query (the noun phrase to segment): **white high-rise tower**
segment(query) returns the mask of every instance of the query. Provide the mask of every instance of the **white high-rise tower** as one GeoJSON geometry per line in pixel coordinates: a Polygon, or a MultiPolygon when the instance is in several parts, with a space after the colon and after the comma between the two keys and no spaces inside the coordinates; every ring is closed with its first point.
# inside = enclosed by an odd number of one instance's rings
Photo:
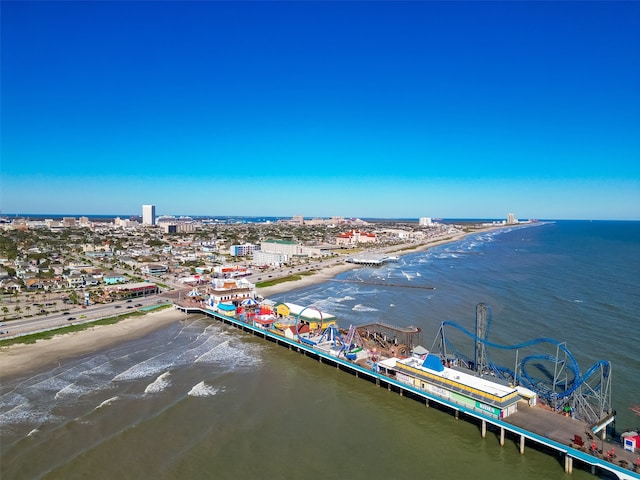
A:
{"type": "Polygon", "coordinates": [[[155,209],[155,205],[142,205],[142,225],[156,225],[155,209]]]}

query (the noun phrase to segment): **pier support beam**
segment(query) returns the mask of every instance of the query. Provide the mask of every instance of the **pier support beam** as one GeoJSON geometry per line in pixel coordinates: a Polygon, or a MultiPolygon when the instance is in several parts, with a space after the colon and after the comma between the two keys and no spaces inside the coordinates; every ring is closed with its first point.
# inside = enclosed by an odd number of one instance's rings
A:
{"type": "Polygon", "coordinates": [[[504,427],[501,427],[500,430],[500,446],[503,447],[504,447],[505,439],[505,431],[504,427]]]}
{"type": "Polygon", "coordinates": [[[486,438],[487,427],[486,420],[483,419],[482,421],[481,430],[482,437],[483,439],[486,438]]]}
{"type": "Polygon", "coordinates": [[[425,400],[425,405],[428,409],[430,406],[429,400],[427,397],[425,400]]]}
{"type": "Polygon", "coordinates": [[[455,419],[458,420],[459,418],[459,410],[455,410],[455,419]]]}
{"type": "Polygon", "coordinates": [[[565,454],[565,473],[572,474],[573,462],[573,458],[567,454],[566,456],[565,454]]]}
{"type": "Polygon", "coordinates": [[[520,454],[524,454],[525,440],[525,439],[524,435],[521,435],[520,438],[520,454]]]}

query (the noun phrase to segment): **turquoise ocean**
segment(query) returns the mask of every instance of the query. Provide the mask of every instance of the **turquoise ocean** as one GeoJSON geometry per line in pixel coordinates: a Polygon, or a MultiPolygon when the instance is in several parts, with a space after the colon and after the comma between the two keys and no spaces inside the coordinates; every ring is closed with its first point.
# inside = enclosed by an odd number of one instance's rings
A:
{"type": "MultiPolygon", "coordinates": [[[[383,389],[293,352],[202,316],[176,314],[176,322],[145,337],[56,364],[36,374],[9,380],[0,386],[0,479],[234,479],[238,478],[273,479],[404,479],[409,478],[578,479],[595,478],[579,468],[570,476],[563,473],[563,459],[528,447],[521,456],[513,439],[501,447],[495,432],[482,439],[477,426],[383,389]]],[[[442,321],[453,321],[472,330],[478,302],[491,306],[490,341],[508,346],[543,336],[565,342],[583,372],[602,358],[612,363],[612,403],[617,412],[616,430],[640,428],[640,419],[628,407],[640,403],[640,294],[640,222],[587,221],[555,221],[514,227],[468,236],[465,240],[402,256],[398,262],[375,268],[365,267],[346,272],[331,281],[273,296],[273,300],[312,305],[337,316],[340,326],[361,325],[374,321],[421,327],[423,347],[431,349],[442,321]]],[[[496,352],[495,360],[509,365],[513,352],[496,352]]],[[[462,335],[454,340],[463,350],[472,344],[462,335]]]]}

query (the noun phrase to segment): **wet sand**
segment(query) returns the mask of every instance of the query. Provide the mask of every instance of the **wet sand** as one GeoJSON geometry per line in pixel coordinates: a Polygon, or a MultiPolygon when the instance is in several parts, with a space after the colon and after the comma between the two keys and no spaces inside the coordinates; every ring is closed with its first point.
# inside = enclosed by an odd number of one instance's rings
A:
{"type": "MultiPolygon", "coordinates": [[[[181,319],[185,315],[173,309],[169,309],[136,317],[131,317],[115,324],[96,326],[87,330],[56,336],[50,339],[37,341],[33,344],[19,344],[0,348],[0,379],[23,374],[57,363],[63,359],[81,356],[117,343],[123,341],[142,337],[155,330],[181,319]]],[[[257,289],[257,293],[265,298],[277,294],[324,282],[343,272],[360,267],[358,264],[345,263],[327,267],[312,275],[302,276],[300,280],[284,282],[268,287],[257,289]]],[[[467,233],[413,245],[404,245],[386,249],[385,253],[401,255],[425,250],[432,247],[460,240],[470,234],[467,233]]]]}

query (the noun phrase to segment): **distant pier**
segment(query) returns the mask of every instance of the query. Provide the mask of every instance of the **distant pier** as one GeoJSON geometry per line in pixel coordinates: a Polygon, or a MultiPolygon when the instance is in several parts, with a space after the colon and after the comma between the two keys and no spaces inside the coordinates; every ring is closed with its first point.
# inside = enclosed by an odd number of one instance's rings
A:
{"type": "Polygon", "coordinates": [[[346,260],[349,263],[368,266],[379,266],[386,263],[391,262],[395,262],[399,260],[399,256],[392,256],[380,254],[370,253],[368,252],[361,255],[351,257],[346,260]]]}

